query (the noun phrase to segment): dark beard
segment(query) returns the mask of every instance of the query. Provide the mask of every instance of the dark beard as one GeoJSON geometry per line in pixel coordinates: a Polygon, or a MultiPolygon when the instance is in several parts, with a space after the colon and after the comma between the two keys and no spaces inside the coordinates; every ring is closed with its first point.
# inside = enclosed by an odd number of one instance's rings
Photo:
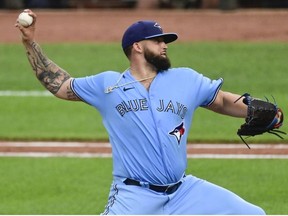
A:
{"type": "Polygon", "coordinates": [[[167,70],[171,67],[171,64],[169,59],[167,56],[166,58],[160,55],[156,55],[148,50],[145,50],[144,55],[145,58],[147,62],[154,66],[157,70],[157,72],[159,72],[167,70]]]}

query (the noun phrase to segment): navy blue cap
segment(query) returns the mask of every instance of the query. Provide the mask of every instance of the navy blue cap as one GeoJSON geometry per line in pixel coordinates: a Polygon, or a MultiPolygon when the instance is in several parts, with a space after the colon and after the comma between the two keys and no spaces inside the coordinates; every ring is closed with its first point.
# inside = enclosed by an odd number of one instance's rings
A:
{"type": "Polygon", "coordinates": [[[161,27],[157,22],[151,21],[138,21],[130,26],[125,32],[122,39],[122,48],[124,49],[132,45],[136,42],[143,41],[141,40],[149,39],[157,37],[163,37],[165,43],[169,43],[175,41],[178,37],[176,33],[163,33],[163,31],[161,27]]]}

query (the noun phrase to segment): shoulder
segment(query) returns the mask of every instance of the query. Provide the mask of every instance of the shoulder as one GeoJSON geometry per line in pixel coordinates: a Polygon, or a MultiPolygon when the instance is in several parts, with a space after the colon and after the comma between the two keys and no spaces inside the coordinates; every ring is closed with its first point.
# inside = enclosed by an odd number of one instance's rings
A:
{"type": "Polygon", "coordinates": [[[85,77],[74,78],[72,81],[72,88],[77,89],[84,89],[94,91],[98,89],[103,89],[105,86],[113,84],[118,80],[121,75],[119,72],[111,71],[106,71],[94,75],[90,75],[85,77]]]}
{"type": "Polygon", "coordinates": [[[109,79],[113,80],[117,79],[120,75],[120,73],[115,71],[104,71],[106,72],[97,73],[99,74],[90,75],[83,77],[74,78],[74,79],[76,82],[81,81],[88,81],[92,82],[96,81],[98,82],[102,80],[102,81],[109,80],[109,79]]]}
{"type": "Polygon", "coordinates": [[[98,74],[88,76],[84,77],[74,78],[71,83],[71,86],[70,84],[72,90],[81,100],[86,102],[96,107],[100,104],[98,102],[102,100],[95,100],[95,98],[101,98],[105,92],[108,87],[115,84],[121,75],[119,72],[111,71],[106,71],[98,74]]]}

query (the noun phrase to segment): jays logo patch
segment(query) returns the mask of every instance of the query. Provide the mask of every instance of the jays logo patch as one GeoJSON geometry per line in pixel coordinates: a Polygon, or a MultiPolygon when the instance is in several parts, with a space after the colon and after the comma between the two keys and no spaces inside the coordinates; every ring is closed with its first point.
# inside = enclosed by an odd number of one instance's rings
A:
{"type": "Polygon", "coordinates": [[[176,127],[170,132],[168,133],[171,135],[175,136],[176,140],[177,138],[178,144],[179,146],[181,139],[185,132],[184,123],[183,121],[181,124],[176,127]]]}

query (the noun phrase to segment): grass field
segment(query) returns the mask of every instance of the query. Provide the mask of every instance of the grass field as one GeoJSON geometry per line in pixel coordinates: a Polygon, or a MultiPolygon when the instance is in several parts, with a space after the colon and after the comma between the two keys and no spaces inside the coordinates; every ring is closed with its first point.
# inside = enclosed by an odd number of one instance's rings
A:
{"type": "MultiPolygon", "coordinates": [[[[0,214],[26,214],[30,215],[35,214],[79,214],[83,215],[90,214],[100,214],[106,203],[111,180],[112,161],[108,158],[90,158],[85,159],[77,158],[0,158],[0,192],[1,196],[0,209],[0,214]]],[[[236,193],[245,199],[264,208],[267,214],[288,214],[287,197],[288,190],[287,183],[287,171],[288,160],[273,160],[251,159],[244,160],[222,159],[189,159],[187,173],[192,173],[197,176],[226,188],[236,193]]]]}
{"type": "MultiPolygon", "coordinates": [[[[287,106],[288,100],[286,88],[288,67],[287,63],[288,45],[284,43],[214,43],[182,43],[170,46],[169,53],[173,66],[189,66],[213,79],[224,77],[223,90],[231,91],[240,94],[248,92],[257,97],[264,98],[265,96],[271,100],[276,99],[278,105],[287,113],[287,106]]],[[[101,117],[93,108],[81,103],[68,102],[49,97],[1,97],[1,103],[6,105],[0,107],[0,139],[13,140],[107,140],[107,134],[101,123],[101,117]]],[[[49,57],[75,77],[90,75],[106,70],[124,71],[128,66],[128,62],[124,56],[118,44],[46,44],[42,47],[49,57]]],[[[0,80],[0,91],[10,90],[15,91],[28,91],[35,90],[40,91],[45,89],[38,82],[34,76],[25,55],[24,48],[20,45],[2,45],[0,47],[0,63],[1,67],[0,80]]],[[[214,114],[203,109],[197,109],[194,122],[189,135],[189,142],[240,142],[236,132],[243,120],[230,118],[214,114]]],[[[253,138],[250,142],[287,142],[269,134],[253,138]]],[[[284,123],[283,130],[288,132],[288,128],[284,123]]]]}
{"type": "MultiPolygon", "coordinates": [[[[0,214],[99,214],[105,206],[112,177],[112,161],[108,158],[40,158],[0,158],[0,214]]],[[[180,43],[169,48],[171,61],[174,66],[185,66],[190,67],[214,79],[222,76],[225,80],[223,89],[241,94],[247,91],[256,97],[272,99],[273,95],[279,105],[287,114],[287,76],[288,66],[287,61],[288,47],[286,43],[180,43]]],[[[52,97],[31,97],[1,96],[0,117],[0,140],[83,140],[88,141],[107,140],[107,135],[101,123],[101,118],[98,112],[83,103],[61,101],[52,97]]],[[[268,214],[288,214],[287,197],[287,160],[274,160],[190,159],[187,172],[232,190],[247,200],[264,208],[268,214]]],[[[106,70],[124,71],[128,67],[128,63],[123,54],[118,44],[44,44],[43,48],[49,57],[76,77],[93,74],[106,70]]],[[[21,45],[2,45],[0,47],[0,91],[43,91],[42,87],[33,75],[21,45]]],[[[189,142],[241,142],[235,133],[243,120],[223,117],[199,108],[196,113],[193,126],[189,136],[189,142]]],[[[251,138],[248,142],[278,142],[287,143],[287,138],[281,140],[271,134],[251,138]]],[[[286,124],[281,128],[287,132],[288,128],[286,124]]]]}

